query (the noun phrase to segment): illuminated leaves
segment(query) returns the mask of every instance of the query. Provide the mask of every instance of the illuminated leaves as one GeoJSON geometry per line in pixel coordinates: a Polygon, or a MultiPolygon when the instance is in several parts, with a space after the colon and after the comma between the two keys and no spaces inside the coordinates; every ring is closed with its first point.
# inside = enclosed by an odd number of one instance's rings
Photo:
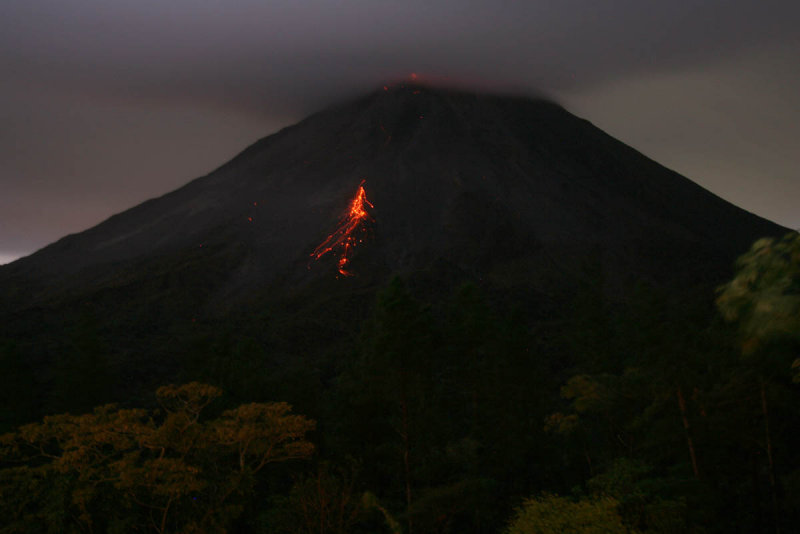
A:
{"type": "MultiPolygon", "coordinates": [[[[157,391],[157,399],[164,410],[151,413],[140,409],[119,409],[113,405],[98,407],[91,414],[77,415],[65,414],[47,417],[40,423],[27,425],[0,438],[0,495],[15,498],[0,501],[0,514],[22,521],[26,526],[75,521],[84,527],[95,528],[97,517],[109,518],[109,512],[99,513],[105,503],[112,502],[132,511],[131,524],[143,524],[159,532],[182,530],[190,524],[202,531],[209,525],[217,525],[232,517],[231,499],[241,494],[250,477],[269,463],[308,457],[313,453],[313,445],[304,438],[315,422],[291,413],[291,407],[285,403],[250,404],[224,412],[220,419],[204,421],[202,411],[222,392],[217,388],[204,384],[193,383],[179,386],[164,386],[157,391]],[[46,486],[55,482],[67,492],[58,513],[41,514],[35,510],[45,510],[44,500],[52,498],[52,490],[46,486]]],[[[61,530],[63,525],[50,529],[61,530]]]]}
{"type": "Polygon", "coordinates": [[[505,532],[507,534],[542,534],[567,532],[577,534],[624,534],[629,532],[617,511],[617,502],[610,498],[600,498],[592,500],[581,500],[575,501],[555,495],[546,494],[539,497],[526,500],[505,532]]]}
{"type": "Polygon", "coordinates": [[[567,414],[557,412],[545,417],[544,431],[564,435],[568,435],[574,432],[581,423],[580,415],[589,415],[608,412],[613,395],[610,389],[599,379],[608,377],[597,377],[583,374],[572,377],[561,389],[561,397],[572,401],[572,407],[575,413],[567,414]]]}
{"type": "Polygon", "coordinates": [[[174,498],[201,491],[207,483],[202,477],[202,470],[181,458],[163,457],[152,458],[142,461],[139,452],[127,454],[122,460],[111,466],[120,474],[115,482],[115,487],[126,491],[147,494],[155,500],[163,497],[174,498]]]}
{"type": "Polygon", "coordinates": [[[566,385],[562,387],[561,392],[562,397],[572,400],[576,412],[581,413],[601,411],[607,408],[612,394],[608,387],[597,378],[589,375],[578,375],[569,379],[566,385]]]}
{"type": "Polygon", "coordinates": [[[545,418],[544,431],[562,435],[569,435],[576,429],[579,423],[579,417],[575,414],[566,415],[560,412],[558,412],[550,415],[545,418]]]}
{"type": "Polygon", "coordinates": [[[772,339],[800,338],[800,234],[793,232],[780,239],[766,238],[755,242],[750,250],[736,261],[737,273],[735,278],[718,290],[717,307],[727,320],[737,322],[742,336],[742,349],[745,354],[752,354],[764,343],[772,339]]]}
{"type": "Polygon", "coordinates": [[[302,416],[290,415],[291,406],[285,403],[256,404],[252,403],[225,412],[211,427],[218,442],[236,449],[240,470],[248,469],[255,473],[268,463],[307,457],[313,452],[313,445],[305,440],[305,434],[313,430],[316,423],[302,416]]]}

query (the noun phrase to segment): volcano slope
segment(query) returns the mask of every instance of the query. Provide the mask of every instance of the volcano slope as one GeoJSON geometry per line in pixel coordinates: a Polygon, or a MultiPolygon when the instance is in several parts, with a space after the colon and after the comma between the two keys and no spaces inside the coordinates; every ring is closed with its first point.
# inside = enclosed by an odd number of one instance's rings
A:
{"type": "Polygon", "coordinates": [[[504,307],[518,306],[531,322],[567,308],[576,286],[602,277],[601,293],[611,302],[624,302],[634,285],[644,282],[677,294],[708,291],[731,275],[731,262],[758,237],[781,234],[783,229],[732,205],[633,150],[551,102],[518,97],[503,97],[400,84],[331,108],[258,141],[225,165],[177,190],[125,211],[82,233],[72,235],[0,269],[0,338],[5,339],[5,365],[16,370],[3,375],[0,390],[32,380],[35,397],[28,408],[10,410],[13,422],[44,412],[133,396],[155,385],[186,376],[210,346],[206,336],[226,336],[225,352],[246,334],[259,340],[261,362],[279,376],[287,367],[304,369],[321,354],[344,354],[375,301],[375,292],[397,274],[408,279],[413,293],[430,302],[442,301],[454,287],[471,280],[504,307]],[[369,203],[347,253],[347,277],[340,273],[341,245],[315,260],[312,255],[342,221],[362,182],[369,203]]]}
{"type": "MultiPolygon", "coordinates": [[[[50,413],[82,413],[109,401],[148,407],[154,388],[172,382],[202,381],[222,387],[229,404],[281,400],[320,422],[315,440],[325,463],[363,466],[352,486],[371,493],[413,532],[498,532],[522,498],[544,491],[565,494],[577,486],[619,499],[626,524],[645,532],[649,524],[667,525],[665,532],[761,531],[781,504],[787,512],[800,492],[787,489],[768,506],[766,495],[779,495],[756,437],[762,434],[751,370],[739,361],[730,333],[714,325],[714,288],[733,276],[732,262],[759,237],[782,235],[786,230],[729,204],[548,101],[486,95],[399,84],[331,108],[261,140],[212,173],[0,268],[0,432],[50,413]]],[[[800,480],[800,462],[786,451],[798,450],[796,392],[774,373],[766,376],[770,408],[775,460],[790,480],[800,480]]],[[[261,507],[288,494],[287,477],[252,486],[256,494],[244,509],[236,531],[259,531],[261,507]]],[[[367,522],[359,532],[379,532],[382,523],[367,522]]],[[[787,531],[797,518],[784,513],[787,531]]]]}

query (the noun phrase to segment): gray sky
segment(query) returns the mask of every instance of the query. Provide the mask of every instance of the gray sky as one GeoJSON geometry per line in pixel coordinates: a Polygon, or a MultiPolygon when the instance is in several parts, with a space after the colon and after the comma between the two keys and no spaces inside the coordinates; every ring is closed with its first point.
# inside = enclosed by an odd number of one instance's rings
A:
{"type": "Polygon", "coordinates": [[[169,191],[216,168],[252,142],[328,104],[417,71],[423,79],[460,83],[477,89],[545,93],[614,136],[741,207],[792,228],[800,227],[800,18],[800,1],[684,0],[676,2],[637,0],[486,1],[184,0],[3,0],[0,4],[0,222],[0,264],[29,253],[69,233],[79,232],[126,208],[169,191]]]}

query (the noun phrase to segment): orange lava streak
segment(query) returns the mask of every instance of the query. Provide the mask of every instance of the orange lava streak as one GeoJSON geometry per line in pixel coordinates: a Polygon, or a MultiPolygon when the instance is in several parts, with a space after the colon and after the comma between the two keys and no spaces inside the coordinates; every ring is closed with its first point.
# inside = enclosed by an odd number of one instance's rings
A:
{"type": "Polygon", "coordinates": [[[338,270],[344,277],[353,275],[345,269],[349,259],[349,255],[356,244],[361,241],[354,234],[364,222],[371,219],[364,206],[374,207],[367,198],[362,180],[356,195],[351,202],[347,213],[334,233],[330,234],[315,250],[311,255],[316,261],[329,252],[339,253],[338,270]]]}

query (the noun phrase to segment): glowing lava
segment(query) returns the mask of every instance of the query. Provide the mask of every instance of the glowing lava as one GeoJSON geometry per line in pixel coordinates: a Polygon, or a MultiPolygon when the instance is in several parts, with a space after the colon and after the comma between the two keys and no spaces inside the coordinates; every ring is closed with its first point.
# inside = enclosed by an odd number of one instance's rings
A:
{"type": "Polygon", "coordinates": [[[362,241],[355,233],[362,228],[364,223],[372,219],[366,210],[366,206],[374,208],[367,198],[362,179],[356,195],[351,202],[347,213],[342,219],[336,231],[327,237],[314,251],[311,255],[315,261],[329,252],[339,255],[338,270],[344,277],[353,275],[345,269],[353,248],[362,241]]]}

